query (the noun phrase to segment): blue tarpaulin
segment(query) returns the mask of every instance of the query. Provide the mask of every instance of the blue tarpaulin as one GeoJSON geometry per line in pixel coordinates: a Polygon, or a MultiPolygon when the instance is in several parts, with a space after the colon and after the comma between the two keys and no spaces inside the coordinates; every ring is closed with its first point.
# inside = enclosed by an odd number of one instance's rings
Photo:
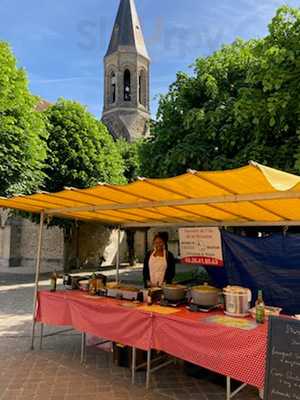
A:
{"type": "Polygon", "coordinates": [[[251,289],[255,300],[259,289],[263,290],[266,305],[281,307],[285,313],[292,314],[300,314],[300,235],[294,235],[274,234],[271,236],[263,238],[254,238],[244,237],[224,231],[222,231],[222,237],[225,268],[209,268],[208,271],[216,285],[220,287],[226,286],[227,284],[244,286],[251,289]]]}

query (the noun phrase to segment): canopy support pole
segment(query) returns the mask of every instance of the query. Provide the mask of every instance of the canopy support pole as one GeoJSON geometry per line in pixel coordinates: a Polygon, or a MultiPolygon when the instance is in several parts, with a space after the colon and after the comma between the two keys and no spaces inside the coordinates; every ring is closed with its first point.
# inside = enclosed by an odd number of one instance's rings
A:
{"type": "Polygon", "coordinates": [[[121,231],[120,226],[118,226],[117,235],[117,246],[116,263],[116,282],[119,283],[120,281],[120,249],[121,231]]]}
{"type": "Polygon", "coordinates": [[[35,317],[36,319],[36,313],[37,301],[39,285],[40,265],[41,263],[41,254],[43,239],[43,227],[45,216],[45,214],[43,210],[40,215],[40,222],[39,229],[38,244],[37,253],[36,264],[35,285],[34,295],[33,308],[32,328],[31,343],[31,350],[35,349],[34,348],[35,330],[36,322],[35,317]]]}

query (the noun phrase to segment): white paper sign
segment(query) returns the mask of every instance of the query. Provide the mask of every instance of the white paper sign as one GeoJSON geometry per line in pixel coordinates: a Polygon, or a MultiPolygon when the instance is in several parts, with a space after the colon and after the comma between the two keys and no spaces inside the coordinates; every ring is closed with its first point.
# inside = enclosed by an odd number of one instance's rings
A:
{"type": "Polygon", "coordinates": [[[222,267],[224,264],[222,250],[222,246],[220,230],[217,228],[179,228],[180,249],[181,261],[186,264],[199,264],[209,266],[213,266],[222,267]]]}

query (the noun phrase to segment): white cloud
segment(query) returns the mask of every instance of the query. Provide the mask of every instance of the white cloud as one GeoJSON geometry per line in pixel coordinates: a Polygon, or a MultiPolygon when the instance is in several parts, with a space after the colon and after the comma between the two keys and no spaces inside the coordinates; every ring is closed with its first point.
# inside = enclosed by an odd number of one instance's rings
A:
{"type": "Polygon", "coordinates": [[[100,79],[96,77],[61,77],[63,78],[37,79],[31,79],[31,83],[38,84],[43,84],[62,83],[76,81],[100,81],[100,79]]]}

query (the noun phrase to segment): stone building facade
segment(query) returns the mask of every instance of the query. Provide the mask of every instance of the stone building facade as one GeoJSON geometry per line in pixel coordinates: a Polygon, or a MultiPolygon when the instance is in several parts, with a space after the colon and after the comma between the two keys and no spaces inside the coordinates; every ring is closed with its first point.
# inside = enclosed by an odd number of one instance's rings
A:
{"type": "MultiPolygon", "coordinates": [[[[16,272],[20,271],[24,273],[32,273],[35,268],[37,250],[38,236],[38,226],[26,219],[18,217],[9,217],[0,227],[0,272],[5,272],[12,271],[16,272]]],[[[57,228],[46,228],[45,226],[42,254],[41,272],[49,272],[55,270],[62,270],[63,266],[63,262],[64,244],[62,231],[57,228]]],[[[3,210],[0,212],[3,216],[3,210]]]]}
{"type": "MultiPolygon", "coordinates": [[[[17,267],[21,266],[28,270],[34,270],[36,261],[38,238],[38,225],[30,221],[23,218],[14,218],[10,220],[10,227],[12,240],[10,246],[10,267],[17,267]]],[[[42,261],[41,268],[42,272],[57,270],[61,270],[63,266],[63,254],[64,248],[63,233],[59,228],[53,227],[48,228],[44,227],[44,236],[42,252],[42,261]]]]}
{"type": "Polygon", "coordinates": [[[150,115],[149,95],[150,91],[149,77],[150,73],[150,59],[146,47],[141,26],[135,5],[134,0],[121,0],[118,12],[113,29],[109,46],[106,54],[104,58],[104,106],[102,120],[107,126],[112,135],[116,138],[123,138],[129,141],[133,141],[148,134],[150,115]]]}

